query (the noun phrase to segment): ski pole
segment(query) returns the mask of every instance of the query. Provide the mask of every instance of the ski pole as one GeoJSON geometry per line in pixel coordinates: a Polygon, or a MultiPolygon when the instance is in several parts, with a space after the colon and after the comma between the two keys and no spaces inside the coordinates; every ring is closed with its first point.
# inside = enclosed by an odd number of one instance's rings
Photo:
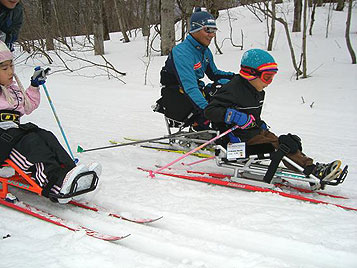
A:
{"type": "Polygon", "coordinates": [[[210,157],[206,158],[200,160],[189,163],[185,164],[187,163],[182,162],[181,164],[185,166],[190,166],[200,163],[210,160],[215,158],[215,156],[210,157]]]}
{"type": "Polygon", "coordinates": [[[159,141],[159,140],[175,138],[177,137],[184,136],[196,135],[207,131],[198,131],[200,132],[186,133],[177,133],[170,135],[166,135],[161,137],[148,139],[136,141],[131,142],[105,146],[92,148],[88,149],[84,149],[79,145],[78,144],[77,151],[79,153],[80,153],[98,150],[107,149],[125,146],[130,145],[134,145],[147,142],[159,141]]]}
{"type": "Polygon", "coordinates": [[[150,177],[153,178],[155,177],[155,173],[158,173],[163,170],[167,168],[176,163],[184,158],[185,158],[193,153],[194,153],[202,148],[218,139],[233,131],[239,127],[240,126],[236,125],[224,132],[219,135],[218,135],[205,143],[195,148],[177,159],[158,169],[154,171],[150,171],[149,174],[150,177]]]}
{"type": "Polygon", "coordinates": [[[58,117],[54,106],[50,97],[49,93],[45,84],[42,85],[46,95],[49,103],[51,107],[53,113],[59,127],[63,137],[66,144],[71,157],[73,160],[73,161],[77,163],[78,161],[79,160],[75,158],[72,152],[65,134],[60,122],[59,118],[58,117]]]}

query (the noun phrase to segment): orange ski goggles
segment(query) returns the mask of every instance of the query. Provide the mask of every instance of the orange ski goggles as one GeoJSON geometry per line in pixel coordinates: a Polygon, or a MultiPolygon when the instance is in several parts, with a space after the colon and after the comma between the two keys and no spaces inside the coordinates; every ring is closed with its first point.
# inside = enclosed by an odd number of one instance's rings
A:
{"type": "Polygon", "coordinates": [[[240,74],[245,78],[248,80],[252,80],[258,78],[260,78],[264,83],[269,84],[271,83],[273,79],[277,72],[277,68],[265,70],[259,70],[246,66],[241,66],[240,74]]]}
{"type": "Polygon", "coordinates": [[[265,71],[261,72],[259,79],[260,78],[264,83],[269,84],[271,83],[273,79],[277,72],[273,71],[265,71]]]}

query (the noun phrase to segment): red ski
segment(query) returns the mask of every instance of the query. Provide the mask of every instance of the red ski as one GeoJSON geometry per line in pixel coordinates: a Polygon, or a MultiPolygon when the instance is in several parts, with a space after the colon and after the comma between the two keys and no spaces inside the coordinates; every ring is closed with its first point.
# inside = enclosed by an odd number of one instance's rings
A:
{"type": "MultiPolygon", "coordinates": [[[[357,208],[354,208],[341,205],[328,202],[299,195],[276,190],[259,186],[252,185],[247,183],[241,183],[232,181],[228,181],[212,177],[198,176],[193,176],[178,174],[167,172],[160,171],[156,173],[159,174],[179,178],[183,179],[196,181],[223,186],[244,190],[260,192],[268,192],[273,193],[289,198],[305,201],[312,203],[319,204],[323,204],[336,206],[348,210],[352,210],[357,211],[357,208]]],[[[138,169],[147,172],[152,172],[152,170],[142,168],[138,166],[138,169]]]]}
{"type": "Polygon", "coordinates": [[[0,198],[0,204],[16,210],[27,214],[37,218],[56,225],[66,228],[72,231],[84,231],[88,236],[102,240],[107,241],[117,241],[129,236],[129,234],[124,236],[115,236],[101,233],[81,225],[77,223],[71,222],[54,215],[50,213],[37,208],[29,204],[20,201],[16,201],[13,203],[0,198]]]}
{"type": "MultiPolygon", "coordinates": [[[[302,193],[316,194],[333,198],[344,199],[350,199],[347,197],[336,195],[334,195],[322,192],[316,191],[312,191],[312,190],[300,187],[294,186],[290,184],[275,184],[276,187],[283,188],[292,189],[302,193]]],[[[207,175],[214,178],[223,179],[228,178],[226,179],[231,179],[232,175],[225,174],[221,173],[208,172],[192,170],[184,170],[188,173],[192,174],[207,175]]]]}
{"type": "Polygon", "coordinates": [[[131,222],[142,224],[145,224],[154,222],[162,218],[162,215],[161,217],[151,218],[142,218],[130,217],[122,215],[119,213],[108,212],[107,210],[98,206],[94,204],[86,203],[88,202],[82,203],[73,200],[69,202],[69,204],[82,208],[96,212],[99,212],[105,214],[105,215],[117,218],[131,222]]]}

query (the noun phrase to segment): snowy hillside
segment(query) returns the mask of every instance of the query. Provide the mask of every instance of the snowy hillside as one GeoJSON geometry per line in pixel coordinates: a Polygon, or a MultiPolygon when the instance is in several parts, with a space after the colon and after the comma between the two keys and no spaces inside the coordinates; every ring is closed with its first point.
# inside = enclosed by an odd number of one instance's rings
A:
{"type": "MultiPolygon", "coordinates": [[[[14,189],[13,193],[19,198],[64,218],[79,222],[97,230],[115,235],[132,234],[127,238],[115,243],[101,241],[87,236],[82,232],[72,232],[0,206],[0,236],[12,235],[0,241],[0,267],[61,267],[112,268],[153,267],[206,268],[267,267],[350,268],[357,267],[357,213],[332,206],[317,205],[290,199],[267,193],[254,193],[161,176],[151,179],[144,172],[137,170],[138,166],[150,168],[168,163],[180,156],[173,153],[156,151],[133,146],[76,154],[84,164],[94,161],[103,163],[103,171],[98,189],[82,198],[113,210],[140,215],[163,216],[163,219],[149,225],[139,225],[62,205],[54,204],[44,198],[14,189]]],[[[332,200],[348,206],[357,207],[357,169],[354,165],[357,153],[357,105],[357,65],[353,66],[345,44],[344,35],[346,12],[333,12],[327,39],[325,35],[328,6],[317,9],[313,35],[308,37],[308,72],[312,76],[304,80],[295,80],[284,30],[278,23],[273,54],[279,65],[279,73],[267,89],[263,118],[276,134],[297,133],[302,139],[305,153],[321,163],[339,159],[351,167],[345,183],[337,187],[327,187],[326,192],[350,197],[346,200],[332,200]]],[[[167,134],[162,115],[150,110],[160,94],[159,73],[166,58],[153,53],[148,70],[148,83],[144,86],[145,64],[145,41],[140,35],[128,43],[121,43],[121,33],[116,33],[105,43],[106,57],[120,70],[128,73],[122,78],[126,83],[104,77],[92,78],[70,73],[55,73],[49,77],[46,84],[73,151],[80,145],[85,149],[109,145],[110,138],[122,141],[124,137],[151,138],[167,134]]],[[[235,43],[240,43],[240,29],[244,31],[244,50],[233,47],[225,40],[222,55],[215,55],[216,66],[224,70],[238,72],[240,59],[244,51],[251,48],[266,48],[267,40],[265,22],[261,23],[247,9],[240,7],[229,11],[233,21],[235,43]]],[[[24,118],[54,132],[61,142],[65,145],[44,93],[39,110],[24,118]]],[[[45,59],[37,58],[17,66],[17,73],[26,86],[35,66],[44,63],[45,59]]],[[[229,35],[228,16],[225,10],[218,19],[218,43],[229,35]]],[[[208,161],[194,167],[200,170],[229,172],[208,161]]],[[[298,32],[292,35],[297,59],[301,48],[301,38],[298,32]]],[[[352,22],[351,39],[357,52],[357,24],[352,22]]],[[[291,17],[293,13],[291,7],[283,7],[287,15],[291,17]]],[[[189,156],[184,162],[196,161],[197,157],[189,156]]],[[[88,52],[88,59],[101,60],[88,52]]],[[[84,73],[89,76],[97,73],[94,69],[84,73]]],[[[352,21],[356,19],[357,9],[353,9],[352,21]]]]}

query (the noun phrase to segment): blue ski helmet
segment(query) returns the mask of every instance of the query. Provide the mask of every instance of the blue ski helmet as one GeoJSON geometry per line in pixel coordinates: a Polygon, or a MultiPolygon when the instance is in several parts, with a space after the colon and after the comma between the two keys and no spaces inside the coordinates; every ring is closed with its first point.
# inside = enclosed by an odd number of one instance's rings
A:
{"type": "Polygon", "coordinates": [[[190,19],[190,33],[192,33],[200,31],[204,26],[213,28],[217,29],[216,22],[213,16],[209,13],[205,11],[197,11],[193,13],[190,19]]]}
{"type": "Polygon", "coordinates": [[[260,49],[250,49],[243,54],[241,61],[241,66],[251,67],[252,68],[258,70],[260,66],[271,63],[276,63],[274,59],[267,51],[260,49]]]}
{"type": "Polygon", "coordinates": [[[242,57],[241,62],[241,68],[239,72],[241,76],[249,81],[261,76],[262,73],[266,71],[273,72],[278,72],[278,66],[274,59],[267,51],[260,49],[252,49],[245,52],[242,57]]]}

